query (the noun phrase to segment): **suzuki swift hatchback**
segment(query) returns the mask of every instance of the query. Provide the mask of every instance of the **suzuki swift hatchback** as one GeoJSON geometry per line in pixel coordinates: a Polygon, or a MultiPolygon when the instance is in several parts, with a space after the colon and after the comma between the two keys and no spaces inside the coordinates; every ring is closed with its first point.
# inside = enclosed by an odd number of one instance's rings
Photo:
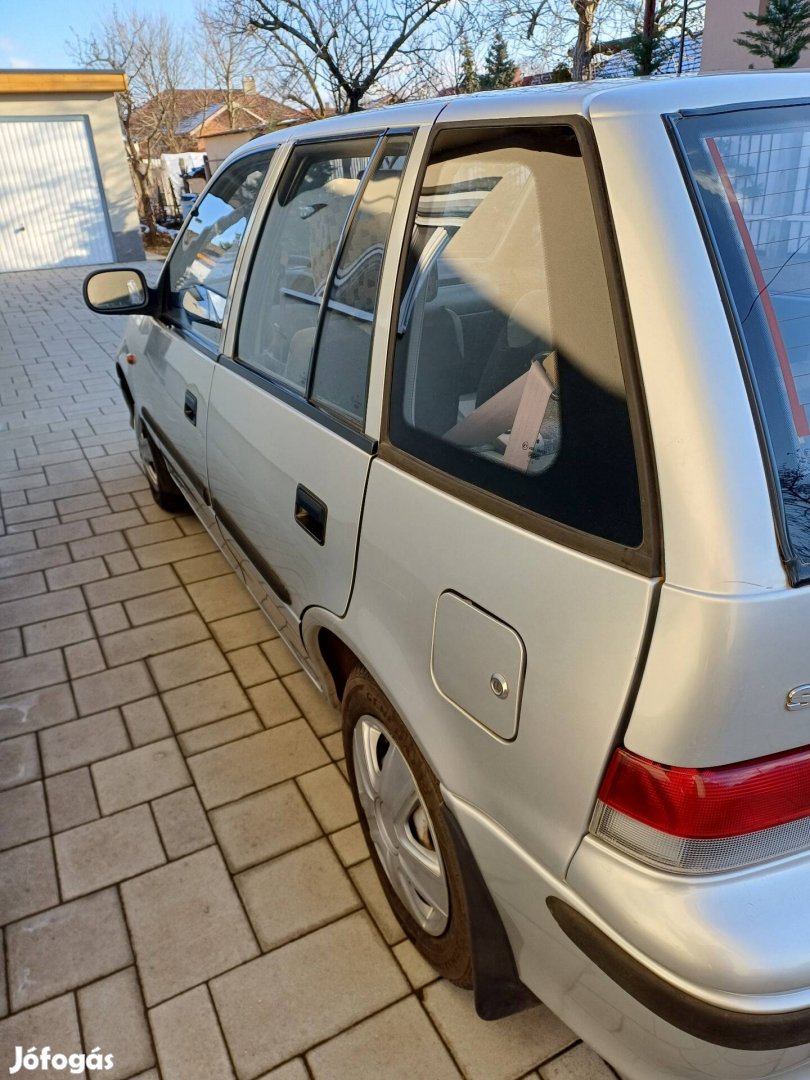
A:
{"type": "Polygon", "coordinates": [[[170,508],[187,499],[315,682],[342,708],[347,765],[363,826],[383,887],[406,932],[437,971],[473,991],[480,1015],[494,1019],[541,999],[630,1079],[810,1077],[810,74],[793,73],[578,85],[461,97],[343,116],[263,137],[237,150],[206,187],[152,289],[136,269],[91,273],[84,292],[94,311],[132,313],[117,369],[156,501],[170,508]]]}

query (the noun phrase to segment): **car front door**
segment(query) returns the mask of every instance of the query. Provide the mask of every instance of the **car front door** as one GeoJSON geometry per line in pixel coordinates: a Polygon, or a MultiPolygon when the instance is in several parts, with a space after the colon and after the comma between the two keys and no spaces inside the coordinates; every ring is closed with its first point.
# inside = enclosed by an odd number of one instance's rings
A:
{"type": "Polygon", "coordinates": [[[298,145],[291,151],[255,248],[231,358],[222,358],[214,374],[207,433],[210,493],[218,523],[255,596],[293,647],[300,650],[299,623],[304,608],[317,603],[340,615],[348,605],[366,480],[375,443],[364,431],[368,377],[375,320],[375,306],[384,253],[412,137],[410,133],[374,135],[298,145]]]}
{"type": "Polygon", "coordinates": [[[190,214],[166,264],[159,287],[163,292],[163,310],[160,318],[141,318],[137,336],[129,340],[135,357],[136,398],[140,411],[139,421],[160,445],[172,470],[205,519],[211,521],[207,495],[205,431],[208,402],[235,261],[273,152],[265,149],[238,160],[219,174],[190,214]]]}

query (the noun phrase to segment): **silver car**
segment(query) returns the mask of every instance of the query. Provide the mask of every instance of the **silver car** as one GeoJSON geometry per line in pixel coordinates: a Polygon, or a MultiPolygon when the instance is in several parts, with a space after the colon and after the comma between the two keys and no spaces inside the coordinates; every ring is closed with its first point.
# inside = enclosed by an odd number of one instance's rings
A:
{"type": "Polygon", "coordinates": [[[342,116],[266,136],[237,150],[212,179],[178,237],[155,289],[135,270],[104,270],[88,276],[84,295],[94,311],[131,313],[117,369],[156,501],[171,509],[190,504],[317,685],[342,709],[348,773],[380,881],[404,929],[436,971],[473,991],[480,1016],[497,1019],[541,999],[628,1079],[810,1077],[810,174],[810,73],[760,73],[692,79],[592,83],[464,96],[342,116]]]}

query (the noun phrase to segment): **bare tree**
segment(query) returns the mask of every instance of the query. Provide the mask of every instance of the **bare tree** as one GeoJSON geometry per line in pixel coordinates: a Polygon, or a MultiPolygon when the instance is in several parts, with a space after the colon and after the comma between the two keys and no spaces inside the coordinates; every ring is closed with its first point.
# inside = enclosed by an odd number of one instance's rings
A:
{"type": "Polygon", "coordinates": [[[242,81],[249,67],[249,41],[243,36],[223,31],[220,21],[209,9],[202,6],[197,8],[200,29],[199,58],[201,85],[217,89],[227,112],[229,128],[234,128],[238,107],[237,103],[242,81]]]}
{"type": "Polygon", "coordinates": [[[441,46],[432,34],[436,16],[455,0],[236,0],[235,6],[230,0],[220,10],[220,25],[230,24],[236,33],[252,36],[253,43],[265,46],[269,59],[279,65],[286,78],[285,99],[298,104],[306,103],[314,114],[324,114],[329,98],[337,111],[355,112],[370,93],[386,96],[390,100],[414,95],[427,70],[434,68],[441,46]]]}
{"type": "Polygon", "coordinates": [[[176,91],[183,77],[187,62],[185,38],[180,29],[164,15],[145,14],[134,8],[124,10],[113,6],[100,22],[96,30],[87,37],[80,37],[75,31],[66,48],[84,66],[111,68],[126,72],[128,88],[116,95],[125,148],[134,182],[139,212],[150,233],[155,233],[155,222],[151,202],[151,161],[157,150],[174,149],[177,141],[177,112],[176,91]]]}

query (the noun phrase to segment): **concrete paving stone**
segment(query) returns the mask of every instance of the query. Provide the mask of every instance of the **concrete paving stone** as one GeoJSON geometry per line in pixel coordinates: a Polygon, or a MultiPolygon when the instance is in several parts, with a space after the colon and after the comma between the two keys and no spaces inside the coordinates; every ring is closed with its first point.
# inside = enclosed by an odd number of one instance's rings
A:
{"type": "Polygon", "coordinates": [[[175,731],[180,732],[244,712],[250,708],[250,703],[232,673],[230,672],[164,692],[163,701],[175,731]]]}
{"type": "Polygon", "coordinates": [[[215,842],[215,838],[195,788],[188,787],[158,799],[151,804],[164,847],[169,858],[175,859],[192,853],[215,842]]]}
{"type": "Polygon", "coordinates": [[[153,696],[122,706],[122,712],[133,746],[139,747],[165,738],[172,735],[172,730],[162,704],[159,697],[153,696]]]}
{"type": "MultiPolygon", "coordinates": [[[[127,493],[148,488],[148,482],[139,470],[137,475],[130,477],[107,481],[100,477],[102,484],[102,489],[108,497],[123,493],[127,493]]],[[[94,426],[99,427],[102,426],[94,421],[94,426]]]]}
{"type": "Polygon", "coordinates": [[[338,1077],[351,1077],[360,1080],[376,1080],[379,1076],[389,1080],[411,1080],[415,1077],[424,1077],[433,1080],[461,1080],[461,1076],[451,1057],[419,1003],[413,996],[397,1003],[308,1053],[307,1061],[315,1080],[334,1080],[338,1077]]]}
{"type": "Polygon", "coordinates": [[[63,655],[59,649],[0,663],[0,685],[4,694],[11,696],[62,682],[67,678],[63,655]]]}
{"type": "Polygon", "coordinates": [[[104,670],[106,666],[97,640],[93,639],[66,646],[64,650],[65,657],[70,677],[74,679],[104,670]]]}
{"type": "Polygon", "coordinates": [[[215,545],[207,533],[145,546],[136,549],[136,557],[142,568],[155,567],[209,553],[217,549],[215,545]]]}
{"type": "Polygon", "coordinates": [[[199,986],[150,1010],[149,1018],[151,1023],[163,1080],[186,1080],[193,1076],[195,1080],[231,1080],[234,1074],[209,993],[205,986],[199,986]]]}
{"type": "MultiPolygon", "coordinates": [[[[181,588],[176,588],[127,601],[124,605],[131,624],[136,626],[162,619],[170,618],[194,610],[192,602],[186,591],[181,588]]],[[[132,555],[127,552],[121,554],[132,555]]]]}
{"type": "Polygon", "coordinates": [[[216,551],[212,553],[185,560],[177,564],[176,571],[181,580],[186,584],[214,577],[232,572],[230,566],[220,552],[216,551]]]}
{"type": "Polygon", "coordinates": [[[231,871],[237,872],[275,857],[320,837],[322,831],[293,781],[288,781],[212,811],[210,818],[219,843],[231,871]]]}
{"type": "MultiPolygon", "coordinates": [[[[50,547],[36,550],[20,549],[8,554],[0,555],[0,578],[3,578],[45,569],[68,563],[72,560],[67,547],[63,543],[50,547]]],[[[27,532],[22,535],[28,536],[27,532]]]]}
{"type": "Polygon", "coordinates": [[[180,516],[176,519],[178,524],[185,536],[196,535],[205,531],[205,528],[194,514],[180,516]]]}
{"type": "Polygon", "coordinates": [[[41,779],[31,783],[0,792],[0,850],[17,846],[40,838],[49,834],[49,826],[43,786],[41,779]]]}
{"type": "Polygon", "coordinates": [[[262,642],[259,647],[269,661],[276,675],[291,675],[295,672],[300,671],[300,665],[291,652],[280,637],[275,637],[269,642],[262,642]]]}
{"type": "Polygon", "coordinates": [[[28,524],[28,528],[32,527],[32,523],[41,524],[46,521],[57,520],[54,502],[42,502],[37,504],[5,508],[4,502],[4,519],[8,525],[28,524]]]}
{"type": "Polygon", "coordinates": [[[0,558],[32,550],[36,548],[36,543],[34,533],[22,533],[11,536],[0,537],[0,558]]]}
{"type": "Polygon", "coordinates": [[[45,474],[49,485],[64,483],[77,480],[90,479],[94,476],[92,470],[86,461],[79,459],[55,463],[45,467],[45,474]]]}
{"type": "Polygon", "coordinates": [[[106,511],[107,506],[105,494],[99,491],[94,493],[80,495],[63,498],[56,501],[56,507],[59,515],[63,517],[83,511],[98,509],[102,508],[106,511]]]}
{"type": "Polygon", "coordinates": [[[221,855],[212,846],[124,883],[121,889],[147,1005],[155,1005],[256,956],[258,948],[221,855]]]}
{"type": "Polygon", "coordinates": [[[47,587],[44,575],[41,571],[30,573],[0,580],[0,602],[20,599],[46,592],[47,587]]]}
{"type": "Polygon", "coordinates": [[[147,570],[141,570],[129,575],[118,576],[109,580],[88,585],[84,590],[90,608],[100,607],[172,588],[180,584],[171,566],[162,566],[147,570]]]}
{"type": "Polygon", "coordinates": [[[337,762],[336,761],[336,765],[346,781],[349,782],[348,770],[345,759],[342,760],[337,762]]]}
{"type": "Polygon", "coordinates": [[[188,584],[187,589],[199,611],[208,622],[244,613],[256,609],[256,603],[235,575],[222,576],[188,584]]]}
{"type": "Polygon", "coordinates": [[[173,738],[167,738],[96,763],[91,770],[102,813],[107,814],[144,802],[152,800],[191,783],[191,778],[176,742],[173,738]]]}
{"type": "Polygon", "coordinates": [[[23,628],[23,637],[27,654],[34,654],[67,646],[73,643],[83,642],[95,636],[94,628],[86,611],[41,622],[23,628]]]}
{"type": "MultiPolygon", "coordinates": [[[[82,1040],[73,994],[67,994],[53,1000],[15,1014],[0,1022],[0,1066],[7,1075],[16,1063],[15,1047],[21,1046],[24,1052],[30,1047],[41,1048],[49,1045],[54,1051],[69,1055],[83,1053],[82,1040]]],[[[18,1077],[38,1076],[52,1077],[60,1075],[53,1070],[30,1072],[23,1069],[16,1073],[18,1077]]],[[[64,1072],[63,1076],[86,1078],[87,1074],[83,1068],[79,1073],[64,1072]]]]}
{"type": "Polygon", "coordinates": [[[299,720],[199,754],[188,760],[204,805],[209,809],[237,799],[322,765],[326,759],[325,753],[305,721],[299,720]]]}
{"type": "Polygon", "coordinates": [[[539,1073],[541,1080],[616,1080],[616,1075],[610,1067],[586,1045],[580,1044],[540,1068],[539,1073]]]}
{"type": "Polygon", "coordinates": [[[184,536],[174,518],[165,521],[147,525],[142,525],[125,530],[125,534],[131,547],[138,547],[168,540],[179,539],[184,536]]]}
{"type": "Polygon", "coordinates": [[[306,1066],[302,1058],[295,1058],[280,1067],[262,1075],[258,1080],[311,1080],[311,1075],[306,1066]]]}
{"type": "Polygon", "coordinates": [[[15,626],[21,626],[44,620],[75,613],[84,610],[86,606],[82,593],[78,588],[69,588],[56,593],[49,593],[0,604],[0,629],[15,626]]]}
{"type": "Polygon", "coordinates": [[[322,744],[333,761],[337,762],[345,759],[345,751],[342,732],[336,732],[321,739],[322,744]]]}
{"type": "Polygon", "coordinates": [[[364,913],[358,912],[282,947],[211,981],[211,991],[240,1080],[244,1080],[275,1067],[402,997],[409,989],[401,972],[364,913]]]}
{"type": "Polygon", "coordinates": [[[97,819],[100,815],[89,770],[85,767],[48,778],[45,783],[51,826],[54,833],[61,832],[97,819]]]}
{"type": "Polygon", "coordinates": [[[323,768],[300,777],[297,781],[325,832],[330,833],[357,822],[357,814],[350,788],[335,764],[328,764],[323,768]]]}
{"type": "Polygon", "coordinates": [[[36,529],[36,542],[39,547],[43,548],[58,544],[84,539],[91,535],[89,525],[84,520],[72,523],[36,529]]]}
{"type": "Polygon", "coordinates": [[[123,1080],[154,1065],[155,1059],[151,1037],[135,968],[130,967],[81,989],[76,993],[86,1050],[99,1046],[104,1054],[113,1054],[114,1068],[102,1072],[106,1080],[123,1080]]]}
{"type": "Polygon", "coordinates": [[[343,865],[349,867],[368,859],[369,855],[368,847],[360,824],[357,823],[331,834],[330,839],[343,865]]]}
{"type": "MultiPolygon", "coordinates": [[[[8,1012],[8,994],[6,981],[5,951],[2,933],[0,933],[0,1018],[5,1017],[8,1012]]],[[[0,1037],[0,1047],[4,1046],[0,1037]]],[[[0,1056],[0,1063],[4,1059],[0,1056]]]]}
{"type": "Polygon", "coordinates": [[[260,944],[264,951],[273,949],[339,918],[360,907],[360,899],[326,839],[321,839],[239,874],[235,881],[260,944]]]}
{"type": "MultiPolygon", "coordinates": [[[[72,558],[76,561],[97,557],[127,549],[126,541],[122,532],[113,532],[98,536],[93,536],[70,543],[69,546],[72,558]]],[[[83,520],[81,524],[87,524],[83,520]]]]}
{"type": "Polygon", "coordinates": [[[108,554],[104,556],[104,561],[111,575],[121,575],[131,573],[139,570],[138,565],[131,551],[122,550],[114,553],[108,554]]]}
{"type": "Polygon", "coordinates": [[[7,630],[0,631],[0,661],[15,659],[23,655],[22,635],[18,628],[11,628],[7,630]]]}
{"type": "Polygon", "coordinates": [[[255,710],[260,717],[265,727],[270,728],[287,722],[301,715],[298,706],[289,695],[279,679],[274,678],[272,681],[266,682],[248,689],[247,693],[255,710]]]}
{"type": "Polygon", "coordinates": [[[436,981],[440,976],[422,956],[410,940],[405,940],[393,945],[393,952],[404,971],[409,982],[414,989],[418,990],[432,982],[436,981]]]}
{"type": "Polygon", "coordinates": [[[28,497],[29,503],[36,504],[48,500],[58,501],[61,507],[70,496],[91,496],[100,492],[100,488],[92,474],[89,479],[79,480],[56,484],[51,484],[45,487],[29,492],[28,497]]]}
{"type": "Polygon", "coordinates": [[[108,502],[111,510],[117,512],[134,509],[136,508],[136,504],[131,494],[126,493],[119,495],[108,497],[108,502]]]}
{"type": "MultiPolygon", "coordinates": [[[[33,522],[22,522],[16,523],[6,522],[6,532],[11,533],[24,532],[30,530],[32,526],[33,522]]],[[[52,515],[37,520],[36,525],[46,527],[58,524],[60,519],[52,515]]]]}
{"type": "Polygon", "coordinates": [[[41,773],[36,737],[33,733],[0,742],[0,791],[28,783],[39,778],[41,773]]]}
{"type": "Polygon", "coordinates": [[[352,867],[349,871],[352,880],[383,937],[390,946],[404,940],[406,936],[399,923],[386,897],[375,870],[372,860],[368,859],[352,867]]]}
{"type": "Polygon", "coordinates": [[[244,614],[230,617],[209,624],[209,628],[218,642],[223,651],[228,652],[248,645],[260,643],[275,638],[277,634],[264,614],[259,609],[244,614]]]}
{"type": "Polygon", "coordinates": [[[101,759],[120,754],[130,749],[129,739],[119,710],[115,708],[77,719],[43,731],[39,736],[44,770],[46,776],[75,769],[101,759]]]}
{"type": "Polygon", "coordinates": [[[122,603],[113,603],[102,607],[91,609],[90,614],[98,635],[102,636],[120,631],[129,628],[130,624],[122,603]]]}
{"type": "Polygon", "coordinates": [[[155,504],[150,491],[146,490],[133,492],[131,497],[140,499],[137,504],[145,522],[149,524],[155,524],[176,519],[173,514],[163,510],[155,504]]]}
{"type": "MultiPolygon", "coordinates": [[[[97,477],[103,488],[108,493],[108,497],[116,497],[116,495],[109,494],[111,491],[111,482],[117,480],[135,476],[142,478],[143,475],[141,467],[131,460],[128,464],[97,471],[97,477]]],[[[139,484],[134,490],[140,489],[142,485],[139,484]]]]}
{"type": "Polygon", "coordinates": [[[117,891],[112,888],[58,906],[15,923],[6,929],[10,997],[13,1010],[21,1009],[103,977],[132,964],[133,959],[117,891]]]}
{"type": "Polygon", "coordinates": [[[175,647],[194,643],[209,637],[206,625],[196,613],[190,613],[133,628],[102,637],[100,643],[107,662],[112,666],[142,659],[165,652],[175,647]]]}
{"type": "Polygon", "coordinates": [[[233,668],[242,686],[246,688],[277,678],[275,672],[258,646],[252,645],[241,649],[235,650],[228,654],[228,660],[233,668]]]}
{"type": "Polygon", "coordinates": [[[63,898],[71,899],[119,882],[162,864],[166,861],[152,815],[147,806],[139,806],[96,820],[59,834],[53,839],[58,872],[63,898]]]}
{"type": "Polygon", "coordinates": [[[206,725],[180,734],[178,740],[184,755],[190,756],[239,739],[262,730],[262,726],[256,714],[252,711],[206,725]]]}
{"type": "Polygon", "coordinates": [[[317,734],[323,736],[340,730],[342,725],[340,713],[331,707],[325,697],[316,687],[303,671],[283,678],[284,685],[295,700],[317,734]]]}
{"type": "Polygon", "coordinates": [[[49,588],[54,591],[78,585],[82,585],[109,577],[109,573],[103,558],[90,558],[79,562],[50,569],[46,571],[49,588]]]}
{"type": "MultiPolygon", "coordinates": [[[[229,672],[229,665],[224,655],[214,641],[209,640],[164,653],[149,660],[149,666],[159,690],[168,690],[215,675],[229,672]]],[[[161,597],[166,594],[154,594],[161,597]]]]}
{"type": "Polygon", "coordinates": [[[486,1022],[480,1020],[474,1010],[472,993],[441,980],[423,989],[423,1003],[468,1080],[512,1080],[523,1075],[575,1041],[576,1037],[552,1012],[542,1005],[498,1021],[486,1022]]]}
{"type": "Polygon", "coordinates": [[[0,701],[0,739],[43,729],[73,719],[76,715],[76,709],[69,685],[64,683],[51,687],[47,687],[0,701]]]}
{"type": "Polygon", "coordinates": [[[96,709],[103,709],[127,703],[153,694],[155,689],[145,664],[140,661],[74,680],[73,687],[80,713],[84,715],[96,709]]]}
{"type": "Polygon", "coordinates": [[[36,472],[24,473],[10,476],[0,479],[0,493],[13,492],[45,487],[47,486],[48,481],[44,473],[37,471],[36,472]]]}
{"type": "MultiPolygon", "coordinates": [[[[8,522],[5,512],[9,510],[27,506],[26,496],[24,491],[19,491],[0,495],[0,504],[4,513],[4,520],[8,522]]],[[[53,508],[49,508],[48,513],[53,513],[53,508]]],[[[41,516],[39,513],[35,513],[34,518],[41,516]]],[[[17,521],[22,520],[17,517],[17,521]]]]}

